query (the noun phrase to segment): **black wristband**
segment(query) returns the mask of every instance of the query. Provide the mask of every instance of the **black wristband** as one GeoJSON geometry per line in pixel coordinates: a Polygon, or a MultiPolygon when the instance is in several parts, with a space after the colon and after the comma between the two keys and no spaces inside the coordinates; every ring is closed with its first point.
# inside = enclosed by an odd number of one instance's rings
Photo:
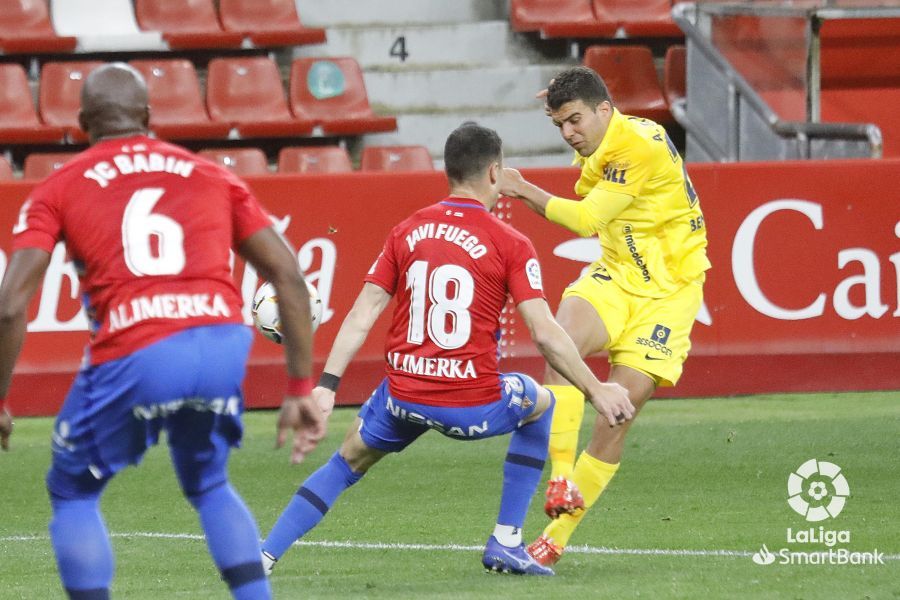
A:
{"type": "Polygon", "coordinates": [[[320,377],[317,386],[324,387],[332,391],[336,391],[338,387],[341,378],[340,377],[327,372],[323,372],[320,377]]]}

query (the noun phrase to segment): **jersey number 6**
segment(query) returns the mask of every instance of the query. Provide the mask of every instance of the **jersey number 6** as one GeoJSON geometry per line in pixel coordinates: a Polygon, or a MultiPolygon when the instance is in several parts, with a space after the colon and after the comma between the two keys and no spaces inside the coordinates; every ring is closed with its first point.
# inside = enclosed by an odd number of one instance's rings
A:
{"type": "Polygon", "coordinates": [[[135,276],[175,275],[181,272],[185,266],[184,237],[183,227],[169,216],[151,212],[166,191],[161,188],[143,188],[134,192],[124,211],[122,225],[122,241],[125,261],[128,268],[135,276]],[[151,235],[156,237],[158,251],[155,256],[151,245],[151,235]]]}

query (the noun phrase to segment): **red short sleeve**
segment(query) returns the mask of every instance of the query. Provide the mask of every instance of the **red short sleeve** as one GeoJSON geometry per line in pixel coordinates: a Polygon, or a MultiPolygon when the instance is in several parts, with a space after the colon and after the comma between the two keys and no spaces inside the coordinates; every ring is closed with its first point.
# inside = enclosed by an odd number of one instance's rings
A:
{"type": "Polygon", "coordinates": [[[393,233],[386,242],[382,251],[375,261],[364,279],[365,282],[372,283],[386,290],[389,294],[394,295],[396,291],[398,276],[398,269],[393,242],[395,240],[393,233]]]}
{"type": "Polygon", "coordinates": [[[524,237],[517,240],[512,249],[507,255],[509,257],[507,278],[510,293],[516,305],[524,301],[536,298],[544,298],[541,269],[533,244],[524,237]]]}
{"type": "Polygon", "coordinates": [[[237,247],[245,240],[257,232],[272,225],[270,218],[244,182],[235,177],[231,176],[229,182],[231,187],[233,231],[233,247],[237,247]]]}
{"type": "Polygon", "coordinates": [[[40,185],[25,202],[21,208],[17,222],[13,229],[13,251],[26,248],[39,248],[51,253],[57,242],[61,240],[62,222],[59,207],[51,191],[40,185]]]}

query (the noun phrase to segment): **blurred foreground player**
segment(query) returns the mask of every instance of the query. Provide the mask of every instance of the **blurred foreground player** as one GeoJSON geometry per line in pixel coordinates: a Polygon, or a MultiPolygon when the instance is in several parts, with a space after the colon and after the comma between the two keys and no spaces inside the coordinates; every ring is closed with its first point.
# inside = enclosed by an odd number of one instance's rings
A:
{"type": "Polygon", "coordinates": [[[456,129],[447,139],[444,156],[451,196],[418,211],[393,228],[354,305],[342,325],[313,395],[322,407],[333,406],[338,381],[392,296],[398,300],[385,346],[387,376],[364,405],[337,453],[303,483],[263,544],[264,558],[270,569],[296,540],[315,526],[342,493],[388,453],[401,451],[430,428],[457,440],[472,440],[512,433],[503,469],[504,478],[498,523],[481,559],[487,569],[521,574],[552,575],[553,571],[536,563],[524,550],[521,529],[546,458],[554,396],[524,373],[498,373],[498,346],[501,312],[510,295],[544,357],[595,405],[611,427],[632,417],[633,408],[621,386],[599,382],[581,360],[574,345],[552,317],[543,293],[540,268],[532,242],[488,212],[498,200],[502,168],[502,142],[494,131],[469,122],[456,129]]]}
{"type": "Polygon", "coordinates": [[[94,71],[84,84],[79,119],[92,145],[33,190],[14,229],[14,251],[0,289],[0,398],[5,398],[25,331],[27,306],[40,283],[56,243],[63,240],[78,271],[93,334],[83,364],[57,418],[53,435],[53,458],[47,481],[53,512],[50,533],[62,582],[70,598],[82,600],[108,599],[114,568],[113,554],[99,508],[99,498],[110,479],[127,465],[137,463],[165,428],[172,460],[183,491],[198,513],[210,552],[234,598],[258,599],[272,596],[260,560],[258,530],[250,513],[227,479],[226,465],[230,449],[241,441],[243,401],[241,387],[253,333],[242,323],[241,299],[231,278],[229,254],[232,247],[278,289],[289,383],[279,422],[279,442],[293,428],[295,461],[314,447],[324,433],[325,417],[310,397],[311,341],[308,294],[294,257],[245,185],[231,174],[183,149],[146,136],[149,117],[146,87],[140,75],[126,64],[109,64],[94,71]]]}

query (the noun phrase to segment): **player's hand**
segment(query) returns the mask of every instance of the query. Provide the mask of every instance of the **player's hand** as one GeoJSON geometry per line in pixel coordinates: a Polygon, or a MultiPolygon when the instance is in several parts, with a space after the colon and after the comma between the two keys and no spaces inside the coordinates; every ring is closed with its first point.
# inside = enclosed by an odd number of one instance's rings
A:
{"type": "Polygon", "coordinates": [[[520,186],[524,185],[525,179],[517,169],[507,167],[503,169],[501,180],[500,193],[504,196],[511,198],[517,198],[521,197],[520,186]]]}
{"type": "Polygon", "coordinates": [[[9,449],[9,439],[13,430],[14,422],[13,424],[12,415],[4,408],[0,413],[0,449],[7,452],[9,449]]]}
{"type": "Polygon", "coordinates": [[[549,91],[549,85],[553,85],[554,79],[551,79],[548,85],[548,87],[541,90],[535,94],[535,98],[544,100],[544,108],[546,116],[550,116],[552,111],[546,101],[549,91]]]}
{"type": "Polygon", "coordinates": [[[325,415],[326,419],[332,414],[335,401],[335,392],[325,387],[317,386],[312,391],[312,398],[325,415]]]}
{"type": "Polygon", "coordinates": [[[616,382],[599,383],[599,387],[593,389],[589,395],[589,400],[594,407],[608,422],[611,427],[620,425],[632,419],[637,410],[630,401],[627,389],[616,382]]]}
{"type": "Polygon", "coordinates": [[[291,454],[291,461],[293,465],[302,461],[308,453],[314,450],[326,433],[327,415],[311,396],[285,396],[278,419],[278,433],[276,443],[276,448],[282,448],[291,430],[293,431],[293,444],[291,454]]]}

